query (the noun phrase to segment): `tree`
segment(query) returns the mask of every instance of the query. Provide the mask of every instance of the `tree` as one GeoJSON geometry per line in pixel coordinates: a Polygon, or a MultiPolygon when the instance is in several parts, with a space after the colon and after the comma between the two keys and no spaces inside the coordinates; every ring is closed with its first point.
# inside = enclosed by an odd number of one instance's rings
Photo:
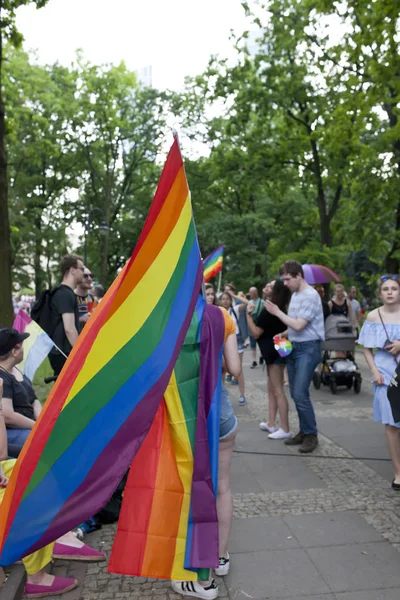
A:
{"type": "MultiPolygon", "coordinates": [[[[381,157],[380,172],[384,197],[383,202],[377,202],[376,196],[372,198],[375,209],[375,229],[387,243],[384,261],[389,272],[400,272],[400,196],[398,192],[400,181],[400,72],[399,5],[397,0],[366,0],[362,4],[356,0],[348,0],[338,3],[331,0],[307,0],[308,8],[324,19],[327,24],[334,19],[337,27],[343,31],[343,35],[335,45],[326,38],[317,38],[314,31],[310,33],[311,40],[318,48],[322,58],[326,63],[335,67],[345,80],[348,94],[352,94],[357,89],[362,89],[362,96],[360,100],[370,113],[379,115],[379,126],[375,128],[374,135],[369,135],[369,142],[375,153],[381,157]],[[387,231],[389,224],[391,231],[387,231]]],[[[371,165],[367,164],[362,179],[371,181],[369,174],[371,165]]],[[[365,185],[364,192],[368,196],[369,186],[365,185]]]]}
{"type": "Polygon", "coordinates": [[[117,66],[93,66],[78,56],[77,77],[78,82],[77,99],[77,110],[74,121],[75,138],[85,167],[85,174],[82,183],[81,223],[93,208],[99,208],[103,213],[105,223],[109,229],[97,241],[100,245],[100,252],[91,255],[93,260],[90,267],[98,270],[99,280],[108,285],[115,275],[115,269],[122,265],[129,255],[142,225],[158,178],[159,170],[156,160],[161,148],[166,117],[165,96],[154,89],[138,87],[134,73],[127,70],[124,62],[117,66]],[[127,226],[128,222],[132,227],[130,235],[127,226]]]}
{"type": "MultiPolygon", "coordinates": [[[[2,90],[4,82],[4,56],[3,51],[4,43],[7,39],[15,46],[20,46],[22,38],[15,26],[15,12],[19,6],[30,4],[31,0],[0,0],[0,283],[0,320],[3,325],[11,325],[13,316],[12,305],[11,251],[9,216],[8,195],[7,154],[5,144],[6,128],[5,109],[2,90]]],[[[38,9],[46,4],[48,0],[33,0],[38,9]]]]}
{"type": "Polygon", "coordinates": [[[75,110],[75,100],[76,82],[73,73],[59,65],[44,67],[31,63],[27,54],[8,46],[6,53],[8,67],[4,83],[5,105],[12,107],[7,122],[7,141],[9,153],[10,208],[13,225],[18,229],[18,235],[13,235],[13,262],[14,270],[21,265],[21,260],[33,266],[35,293],[39,295],[49,274],[43,267],[43,255],[48,254],[49,246],[55,235],[60,246],[54,254],[53,259],[58,256],[64,244],[60,243],[66,227],[72,220],[71,203],[68,193],[71,188],[77,188],[79,176],[81,171],[77,154],[77,144],[72,133],[72,120],[75,110]]]}

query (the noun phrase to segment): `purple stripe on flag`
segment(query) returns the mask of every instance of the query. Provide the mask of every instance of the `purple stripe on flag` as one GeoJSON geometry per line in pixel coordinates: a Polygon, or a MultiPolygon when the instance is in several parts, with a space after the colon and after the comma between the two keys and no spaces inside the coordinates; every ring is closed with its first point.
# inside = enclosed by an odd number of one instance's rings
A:
{"type": "MultiPolygon", "coordinates": [[[[224,318],[220,309],[213,306],[206,306],[203,317],[200,346],[200,372],[199,395],[194,456],[194,465],[191,500],[192,536],[192,546],[190,556],[190,568],[214,568],[218,566],[218,524],[215,495],[212,480],[211,467],[210,446],[207,429],[207,420],[214,395],[221,375],[219,371],[221,350],[224,342],[224,318]]],[[[214,447],[218,448],[217,440],[212,440],[215,442],[214,447]]],[[[215,433],[218,438],[219,428],[215,433]]]]}

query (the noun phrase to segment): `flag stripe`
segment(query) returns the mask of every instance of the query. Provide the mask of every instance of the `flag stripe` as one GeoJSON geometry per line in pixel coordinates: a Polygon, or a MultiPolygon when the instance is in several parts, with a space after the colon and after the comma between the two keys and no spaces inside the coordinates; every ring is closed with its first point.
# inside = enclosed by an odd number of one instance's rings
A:
{"type": "Polygon", "coordinates": [[[53,426],[61,410],[74,379],[75,371],[84,361],[86,354],[90,349],[105,318],[107,309],[112,302],[116,289],[126,273],[126,267],[124,267],[111,286],[101,304],[101,310],[95,311],[72,350],[69,360],[69,370],[65,367],[52,389],[51,393],[44,406],[39,417],[22,449],[17,462],[13,469],[13,475],[7,484],[7,491],[2,503],[2,510],[0,514],[0,541],[2,547],[10,528],[25,489],[34,470],[40,459],[42,451],[47,442],[53,426]],[[33,434],[40,428],[40,435],[33,434]]]}
{"type": "Polygon", "coordinates": [[[162,295],[166,290],[181,257],[182,248],[188,236],[188,230],[191,234],[192,240],[195,235],[190,202],[188,197],[176,226],[166,242],[161,252],[146,274],[120,307],[104,325],[100,331],[90,354],[78,375],[67,399],[66,404],[110,361],[114,355],[138,333],[158,305],[162,302],[162,295]]]}
{"type": "Polygon", "coordinates": [[[145,573],[151,573],[159,578],[163,573],[172,573],[176,546],[176,539],[179,529],[179,525],[183,496],[183,486],[179,476],[164,403],[162,403],[162,434],[160,455],[150,520],[147,535],[146,548],[141,571],[145,573]],[[169,515],[167,519],[163,519],[163,510],[169,515]]]}
{"type": "Polygon", "coordinates": [[[132,258],[132,264],[125,279],[116,296],[116,308],[108,314],[111,319],[119,304],[122,304],[127,297],[150,268],[152,264],[156,259],[164,244],[173,231],[186,203],[190,204],[189,192],[183,165],[178,172],[175,180],[163,205],[146,238],[141,244],[139,249],[132,258]]]}

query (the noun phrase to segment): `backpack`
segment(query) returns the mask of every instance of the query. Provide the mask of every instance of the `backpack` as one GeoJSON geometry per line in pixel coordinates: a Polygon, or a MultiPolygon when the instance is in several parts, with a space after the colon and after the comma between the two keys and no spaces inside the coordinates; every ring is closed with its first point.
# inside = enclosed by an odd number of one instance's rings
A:
{"type": "Polygon", "coordinates": [[[37,300],[33,305],[31,309],[31,318],[51,337],[52,337],[55,327],[52,316],[51,304],[52,298],[58,287],[52,290],[47,289],[42,292],[37,300]]]}

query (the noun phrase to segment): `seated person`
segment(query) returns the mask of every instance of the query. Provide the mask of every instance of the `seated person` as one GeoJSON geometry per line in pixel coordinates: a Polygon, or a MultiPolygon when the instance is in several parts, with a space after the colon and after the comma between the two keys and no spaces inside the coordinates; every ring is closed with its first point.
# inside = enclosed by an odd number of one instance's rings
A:
{"type": "MultiPolygon", "coordinates": [[[[56,577],[47,573],[44,568],[54,559],[73,560],[91,562],[105,561],[105,555],[86,545],[77,538],[73,533],[69,532],[53,543],[23,558],[22,561],[27,572],[27,580],[24,594],[29,598],[37,598],[62,594],[77,587],[78,583],[76,579],[56,577]]],[[[16,460],[7,460],[7,437],[4,419],[1,412],[1,400],[3,389],[3,381],[0,377],[0,507],[4,496],[6,487],[16,460]]]]}
{"type": "Polygon", "coordinates": [[[10,456],[17,457],[21,450],[42,409],[42,405],[37,399],[30,380],[15,366],[23,361],[24,355],[22,343],[29,335],[28,333],[19,333],[16,329],[4,328],[0,330],[0,375],[3,380],[3,414],[7,430],[7,436],[10,456]]]}

